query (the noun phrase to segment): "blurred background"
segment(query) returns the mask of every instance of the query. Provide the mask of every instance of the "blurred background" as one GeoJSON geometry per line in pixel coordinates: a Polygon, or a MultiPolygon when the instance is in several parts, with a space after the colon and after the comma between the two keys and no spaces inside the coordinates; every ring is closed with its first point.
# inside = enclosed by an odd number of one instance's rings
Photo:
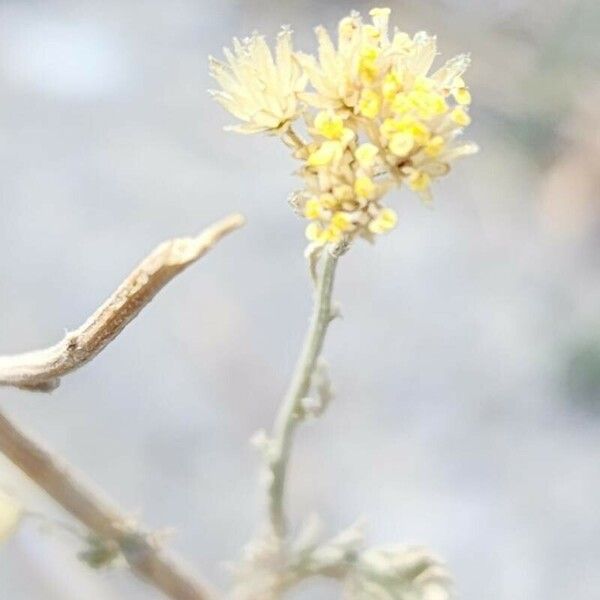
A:
{"type": "MultiPolygon", "coordinates": [[[[471,50],[474,64],[468,76],[474,99],[469,137],[481,144],[482,153],[461,163],[437,189],[432,211],[404,189],[391,201],[401,216],[397,230],[371,247],[361,243],[341,262],[337,292],[345,317],[333,324],[326,349],[338,396],[325,417],[299,432],[290,483],[294,523],[310,512],[319,513],[332,533],[362,515],[368,520],[370,543],[423,543],[448,560],[461,598],[500,600],[593,598],[600,586],[600,86],[600,4],[595,0],[391,0],[392,21],[410,33],[423,29],[437,34],[442,59],[471,50]]],[[[367,13],[372,3],[312,0],[246,1],[167,0],[0,1],[0,354],[24,351],[56,342],[67,328],[77,327],[151,248],[167,237],[193,233],[229,211],[243,211],[249,224],[166,289],[108,350],[49,397],[2,389],[0,403],[8,413],[91,476],[121,504],[153,528],[174,527],[173,546],[216,583],[228,583],[227,563],[256,531],[263,514],[263,497],[257,482],[259,460],[247,441],[257,429],[269,426],[295,362],[311,304],[302,226],[285,202],[295,185],[292,160],[276,139],[223,133],[230,117],[208,98],[207,54],[256,29],[273,37],[283,22],[294,26],[298,48],[313,49],[313,25],[333,25],[353,7],[367,13]]],[[[0,551],[0,597],[12,600],[157,599],[157,594],[120,570],[93,572],[76,560],[77,544],[65,534],[45,532],[30,521],[0,551]]],[[[63,519],[61,511],[5,462],[0,462],[0,483],[34,509],[63,519]]],[[[317,582],[294,597],[328,600],[339,596],[334,585],[317,582]]]]}

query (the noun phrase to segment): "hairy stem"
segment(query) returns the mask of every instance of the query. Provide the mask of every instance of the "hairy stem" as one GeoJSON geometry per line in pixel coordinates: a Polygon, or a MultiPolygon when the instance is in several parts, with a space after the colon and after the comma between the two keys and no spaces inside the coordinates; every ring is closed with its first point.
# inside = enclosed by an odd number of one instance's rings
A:
{"type": "Polygon", "coordinates": [[[298,361],[288,390],[276,418],[272,436],[273,450],[270,464],[272,475],[269,491],[269,508],[271,524],[274,532],[281,538],[285,537],[287,529],[284,507],[284,490],[288,465],[295,429],[301,416],[301,400],[306,397],[310,390],[311,379],[319,356],[321,352],[328,327],[334,316],[332,308],[332,292],[338,256],[333,253],[325,252],[322,268],[317,280],[313,313],[302,351],[298,361]]]}

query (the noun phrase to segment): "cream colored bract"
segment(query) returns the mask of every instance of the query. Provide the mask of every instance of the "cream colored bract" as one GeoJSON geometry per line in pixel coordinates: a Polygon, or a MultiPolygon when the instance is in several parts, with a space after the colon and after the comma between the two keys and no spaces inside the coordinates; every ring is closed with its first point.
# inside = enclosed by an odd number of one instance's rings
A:
{"type": "Polygon", "coordinates": [[[253,133],[273,131],[284,131],[288,125],[300,115],[301,111],[298,95],[305,87],[307,79],[300,67],[292,50],[292,32],[285,27],[277,37],[275,59],[263,37],[256,34],[242,41],[233,39],[233,51],[224,48],[227,64],[210,57],[210,73],[223,89],[219,91],[211,91],[216,100],[244,124],[230,126],[226,129],[242,133],[253,133]]]}

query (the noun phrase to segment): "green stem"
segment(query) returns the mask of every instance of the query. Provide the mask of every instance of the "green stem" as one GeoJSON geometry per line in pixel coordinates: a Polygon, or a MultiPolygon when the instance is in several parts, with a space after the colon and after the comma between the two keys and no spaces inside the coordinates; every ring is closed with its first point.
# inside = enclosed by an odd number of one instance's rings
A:
{"type": "Polygon", "coordinates": [[[325,250],[324,264],[317,280],[313,313],[302,351],[289,388],[277,415],[272,436],[273,450],[270,463],[272,478],[269,489],[269,509],[271,523],[274,533],[282,539],[286,536],[287,527],[284,510],[284,492],[287,470],[295,429],[301,416],[300,406],[302,399],[306,397],[310,390],[311,379],[321,352],[328,327],[334,316],[332,308],[332,293],[335,272],[338,256],[325,250]]]}

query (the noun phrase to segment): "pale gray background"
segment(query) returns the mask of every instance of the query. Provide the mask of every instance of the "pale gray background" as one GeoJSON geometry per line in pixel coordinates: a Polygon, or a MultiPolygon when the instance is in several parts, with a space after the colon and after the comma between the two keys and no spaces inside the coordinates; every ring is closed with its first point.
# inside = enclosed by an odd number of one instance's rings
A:
{"type": "MultiPolygon", "coordinates": [[[[363,514],[369,520],[371,542],[424,542],[448,560],[462,598],[500,600],[596,598],[600,587],[600,384],[598,248],[599,131],[598,88],[600,9],[596,0],[518,1],[416,0],[393,3],[393,20],[411,33],[422,28],[437,34],[444,57],[470,49],[474,124],[469,135],[483,146],[481,155],[463,162],[435,191],[435,210],[425,209],[405,190],[389,199],[400,213],[399,227],[372,248],[359,243],[341,263],[337,293],[345,318],[334,324],[326,350],[339,395],[324,419],[300,432],[290,483],[295,518],[317,510],[334,531],[363,514]]],[[[352,7],[367,11],[369,3],[300,1],[0,1],[0,352],[9,353],[49,344],[83,320],[147,251],[165,237],[191,233],[231,210],[245,212],[249,225],[175,282],[96,362],[68,378],[52,397],[2,390],[1,407],[88,473],[118,501],[153,527],[176,527],[174,546],[220,585],[228,580],[223,565],[255,531],[263,506],[256,480],[258,461],[247,440],[255,430],[269,424],[292,369],[310,307],[301,222],[290,212],[285,199],[294,186],[293,163],[276,140],[222,133],[229,117],[209,99],[206,57],[237,36],[259,29],[272,37],[283,22],[293,24],[301,48],[311,49],[314,24],[332,25],[352,7]]],[[[44,534],[31,522],[0,550],[0,599],[5,600],[151,599],[159,596],[121,571],[93,573],[74,560],[76,545],[66,536],[44,534]]],[[[2,462],[0,481],[36,509],[60,516],[60,511],[2,462]]],[[[335,598],[338,592],[329,584],[309,589],[304,598],[335,598]]]]}

